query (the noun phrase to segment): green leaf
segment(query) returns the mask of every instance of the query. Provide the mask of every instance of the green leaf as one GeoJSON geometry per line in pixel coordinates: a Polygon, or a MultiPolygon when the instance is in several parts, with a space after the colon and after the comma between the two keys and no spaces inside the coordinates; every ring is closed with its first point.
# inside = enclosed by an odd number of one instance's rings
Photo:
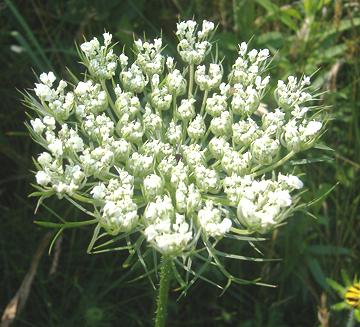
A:
{"type": "Polygon", "coordinates": [[[357,322],[360,322],[360,310],[356,309],[354,311],[354,316],[357,322]]]}
{"type": "Polygon", "coordinates": [[[27,38],[32,44],[40,56],[43,63],[40,63],[37,59],[36,61],[41,69],[43,71],[45,67],[52,70],[52,66],[39,42],[37,40],[34,34],[24,18],[16,7],[11,0],[5,0],[5,2],[16,19],[19,25],[24,31],[27,37],[27,38]]]}
{"type": "Polygon", "coordinates": [[[342,297],[346,291],[346,288],[337,282],[332,279],[328,278],[327,277],[326,281],[329,286],[334,290],[342,297]]]}
{"type": "Polygon", "coordinates": [[[334,157],[325,155],[321,156],[319,156],[315,158],[306,158],[297,160],[293,160],[289,161],[289,164],[294,166],[299,165],[304,165],[321,162],[330,162],[334,161],[334,157]]]}
{"type": "Polygon", "coordinates": [[[310,202],[305,206],[310,207],[324,199],[334,190],[339,183],[337,183],[332,186],[326,185],[325,187],[324,185],[320,188],[319,192],[320,194],[317,198],[310,202]]]}
{"type": "Polygon", "coordinates": [[[294,31],[296,31],[298,30],[298,26],[297,25],[291,17],[285,12],[281,12],[280,15],[280,20],[288,27],[294,31]]]}
{"type": "Polygon", "coordinates": [[[94,245],[98,238],[98,237],[101,227],[99,223],[95,228],[93,232],[93,234],[90,242],[89,243],[87,250],[87,253],[90,254],[94,246],[94,245]]]}
{"type": "Polygon", "coordinates": [[[316,143],[318,144],[314,145],[314,148],[326,151],[330,151],[334,152],[335,150],[323,143],[316,143]]]}
{"type": "Polygon", "coordinates": [[[340,302],[331,306],[331,309],[335,311],[340,311],[349,309],[348,305],[344,302],[340,302]]]}
{"type": "Polygon", "coordinates": [[[279,7],[271,1],[269,0],[256,0],[257,3],[265,9],[270,14],[274,14],[280,11],[279,7]]]}
{"type": "Polygon", "coordinates": [[[263,33],[256,38],[256,40],[259,45],[269,47],[275,49],[282,48],[285,40],[283,34],[279,32],[266,32],[268,33],[263,33]]]}
{"type": "Polygon", "coordinates": [[[343,269],[341,269],[341,275],[345,285],[346,285],[347,288],[349,286],[352,285],[352,282],[347,272],[343,269]]]}
{"type": "Polygon", "coordinates": [[[55,235],[51,243],[50,244],[48,252],[49,255],[51,255],[52,249],[56,241],[60,236],[64,230],[64,228],[60,228],[56,234],[55,235]]]}
{"type": "Polygon", "coordinates": [[[313,245],[309,247],[309,252],[320,255],[351,255],[352,251],[351,250],[347,248],[334,246],[330,245],[313,245]]]}
{"type": "Polygon", "coordinates": [[[270,17],[275,18],[280,18],[280,21],[285,25],[291,29],[295,31],[298,29],[297,25],[293,20],[291,16],[295,13],[293,12],[288,12],[287,10],[280,7],[273,2],[269,0],[256,0],[257,3],[265,9],[270,17]]]}
{"type": "Polygon", "coordinates": [[[322,4],[322,0],[316,0],[318,1],[310,0],[303,0],[304,8],[304,9],[306,16],[313,19],[320,5],[321,8],[322,4]]]}
{"type": "Polygon", "coordinates": [[[282,261],[279,259],[266,259],[253,257],[249,257],[235,254],[226,253],[215,249],[216,250],[214,250],[216,254],[223,257],[232,259],[248,261],[259,262],[265,262],[278,261],[282,261]]]}
{"type": "Polygon", "coordinates": [[[312,257],[308,257],[306,260],[311,273],[316,281],[317,281],[317,283],[325,289],[329,289],[329,287],[327,283],[326,282],[326,278],[324,273],[320,265],[318,260],[312,257]]]}
{"type": "Polygon", "coordinates": [[[333,26],[327,29],[325,29],[321,35],[322,40],[324,40],[334,34],[340,34],[340,33],[345,31],[356,27],[360,25],[360,17],[355,17],[357,18],[349,19],[342,19],[339,25],[340,26],[333,26]]]}

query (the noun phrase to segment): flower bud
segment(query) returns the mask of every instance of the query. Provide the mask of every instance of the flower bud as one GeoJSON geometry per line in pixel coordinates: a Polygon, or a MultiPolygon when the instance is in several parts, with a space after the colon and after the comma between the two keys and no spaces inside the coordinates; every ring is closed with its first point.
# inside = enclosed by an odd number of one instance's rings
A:
{"type": "Polygon", "coordinates": [[[162,178],[154,174],[150,174],[145,178],[143,183],[144,187],[144,194],[147,199],[150,200],[154,199],[157,195],[162,195],[163,191],[164,185],[162,178]]]}
{"type": "Polygon", "coordinates": [[[280,144],[278,140],[274,140],[269,137],[269,136],[265,134],[261,137],[257,139],[251,144],[251,148],[250,149],[253,159],[260,164],[269,165],[274,162],[274,161],[278,155],[280,150],[280,144]]]}
{"type": "Polygon", "coordinates": [[[177,96],[183,95],[186,91],[187,82],[178,69],[174,69],[172,72],[167,75],[166,80],[166,87],[167,85],[169,91],[172,95],[177,96]]]}
{"type": "Polygon", "coordinates": [[[190,99],[185,99],[181,100],[181,103],[177,110],[178,116],[181,120],[188,121],[192,119],[195,115],[195,111],[194,104],[196,101],[196,100],[192,98],[190,99]]]}
{"type": "Polygon", "coordinates": [[[204,135],[206,131],[206,127],[203,119],[201,115],[197,115],[194,120],[190,123],[187,129],[188,134],[191,139],[199,139],[204,135]]]}
{"type": "Polygon", "coordinates": [[[232,124],[232,116],[231,118],[229,111],[225,111],[221,113],[220,117],[215,117],[211,120],[210,127],[211,132],[216,136],[222,136],[226,138],[230,137],[232,132],[231,126],[232,124]]]}
{"type": "Polygon", "coordinates": [[[219,95],[215,93],[211,97],[206,100],[206,105],[205,109],[207,113],[214,117],[216,117],[220,116],[222,112],[226,111],[227,105],[226,96],[222,95],[219,95]]]}

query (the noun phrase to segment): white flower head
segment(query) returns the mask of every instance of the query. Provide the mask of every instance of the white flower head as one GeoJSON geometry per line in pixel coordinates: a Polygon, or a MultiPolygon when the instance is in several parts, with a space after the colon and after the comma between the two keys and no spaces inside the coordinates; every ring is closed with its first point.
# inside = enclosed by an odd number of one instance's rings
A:
{"type": "Polygon", "coordinates": [[[43,134],[42,133],[46,127],[43,123],[41,119],[39,118],[35,118],[35,119],[30,121],[31,124],[35,132],[35,133],[39,134],[43,134]]]}
{"type": "Polygon", "coordinates": [[[103,32],[104,43],[105,47],[109,46],[111,42],[112,38],[112,35],[110,33],[106,32],[104,34],[103,32]]]}
{"type": "Polygon", "coordinates": [[[56,79],[56,78],[53,72],[48,72],[50,73],[42,73],[40,76],[40,81],[46,85],[50,87],[51,87],[56,79]]]}
{"type": "Polygon", "coordinates": [[[34,87],[35,96],[26,96],[32,119],[26,124],[33,139],[44,149],[35,161],[37,192],[44,199],[54,195],[67,201],[92,216],[90,223],[95,222],[96,230],[88,251],[102,243],[105,251],[112,242],[125,240],[125,246],[130,252],[139,254],[148,248],[172,259],[177,269],[183,265],[188,272],[196,277],[198,264],[190,265],[194,259],[203,258],[208,263],[218,265],[216,246],[222,238],[229,237],[229,242],[244,238],[235,234],[267,233],[278,227],[298,208],[303,182],[289,171],[298,172],[301,166],[293,170],[292,165],[286,163],[298,153],[314,146],[321,135],[325,124],[317,106],[311,103],[314,98],[309,78],[290,75],[286,81],[278,81],[273,95],[267,92],[268,86],[274,84],[269,69],[270,51],[266,49],[253,49],[245,42],[240,43],[235,61],[231,64],[218,60],[217,53],[212,53],[215,24],[206,20],[199,24],[193,20],[178,22],[176,31],[178,56],[170,57],[165,54],[169,47],[161,37],[134,40],[131,54],[124,50],[117,54],[112,35],[107,32],[80,45],[80,59],[86,70],[75,83],[57,79],[53,72],[42,73],[34,87]],[[230,67],[230,73],[225,77],[223,67],[230,67]]]}
{"type": "Polygon", "coordinates": [[[48,185],[51,181],[51,177],[44,171],[38,171],[36,174],[36,181],[39,185],[44,186],[48,185]]]}
{"type": "Polygon", "coordinates": [[[188,121],[194,117],[195,115],[195,109],[194,104],[196,101],[196,100],[192,98],[190,99],[185,99],[181,100],[181,103],[179,107],[178,108],[178,114],[179,118],[183,120],[188,121]]]}
{"type": "Polygon", "coordinates": [[[144,188],[145,194],[147,198],[152,199],[159,195],[163,193],[164,184],[162,178],[157,175],[153,174],[149,174],[144,180],[144,188]]]}

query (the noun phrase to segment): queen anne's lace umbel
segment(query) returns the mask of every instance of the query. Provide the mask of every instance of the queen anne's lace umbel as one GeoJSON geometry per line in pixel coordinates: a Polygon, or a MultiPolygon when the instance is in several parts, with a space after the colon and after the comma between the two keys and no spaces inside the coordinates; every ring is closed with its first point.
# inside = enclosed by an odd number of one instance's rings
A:
{"type": "Polygon", "coordinates": [[[85,204],[98,221],[98,225],[110,235],[141,233],[151,246],[163,254],[173,256],[191,254],[199,245],[199,240],[219,239],[229,234],[241,231],[264,233],[270,231],[285,220],[296,208],[298,197],[294,194],[304,186],[298,177],[280,172],[279,168],[295,154],[313,146],[324,127],[314,107],[305,106],[315,98],[309,91],[310,78],[289,76],[287,82],[279,81],[275,93],[276,108],[272,110],[258,110],[271,80],[267,70],[270,57],[269,49],[249,50],[246,42],[239,45],[238,57],[226,76],[222,62],[212,62],[209,54],[213,46],[211,38],[215,28],[213,23],[204,21],[200,27],[193,20],[177,23],[178,52],[185,65],[163,54],[164,47],[161,38],[150,41],[135,40],[133,61],[125,53],[115,54],[109,33],[103,34],[103,44],[96,38],[80,45],[80,57],[88,71],[83,80],[72,84],[57,79],[52,72],[42,74],[34,89],[37,99],[29,94],[28,99],[37,116],[30,121],[29,128],[34,140],[45,148],[36,160],[36,180],[40,194],[47,197],[54,194],[85,204]]]}

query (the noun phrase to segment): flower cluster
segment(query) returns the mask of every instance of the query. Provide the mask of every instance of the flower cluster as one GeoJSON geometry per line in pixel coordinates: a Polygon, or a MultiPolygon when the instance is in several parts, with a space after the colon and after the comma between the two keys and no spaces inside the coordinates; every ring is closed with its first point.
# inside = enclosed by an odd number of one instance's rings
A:
{"type": "Polygon", "coordinates": [[[46,150],[36,158],[36,179],[40,193],[49,196],[53,194],[84,204],[100,226],[111,236],[136,233],[147,240],[147,244],[166,256],[189,256],[199,248],[201,241],[208,247],[209,240],[217,241],[228,235],[238,233],[269,232],[289,217],[296,208],[299,198],[296,192],[304,186],[298,177],[280,171],[283,165],[297,153],[313,146],[324,128],[317,109],[308,105],[314,98],[310,90],[310,78],[289,76],[287,82],[279,81],[274,96],[278,107],[273,110],[258,110],[270,82],[268,71],[270,53],[268,49],[250,50],[247,43],[239,44],[238,57],[227,75],[221,62],[210,62],[212,44],[210,40],[215,28],[213,23],[204,21],[200,27],[192,20],[177,24],[178,52],[185,65],[184,69],[170,57],[163,54],[163,45],[161,37],[152,41],[135,40],[133,61],[124,53],[115,56],[110,33],[103,33],[103,45],[96,37],[80,46],[81,58],[88,71],[83,80],[72,86],[61,79],[55,87],[56,76],[51,72],[42,74],[35,88],[36,99],[29,94],[28,99],[37,116],[28,125],[31,135],[46,150]]]}

